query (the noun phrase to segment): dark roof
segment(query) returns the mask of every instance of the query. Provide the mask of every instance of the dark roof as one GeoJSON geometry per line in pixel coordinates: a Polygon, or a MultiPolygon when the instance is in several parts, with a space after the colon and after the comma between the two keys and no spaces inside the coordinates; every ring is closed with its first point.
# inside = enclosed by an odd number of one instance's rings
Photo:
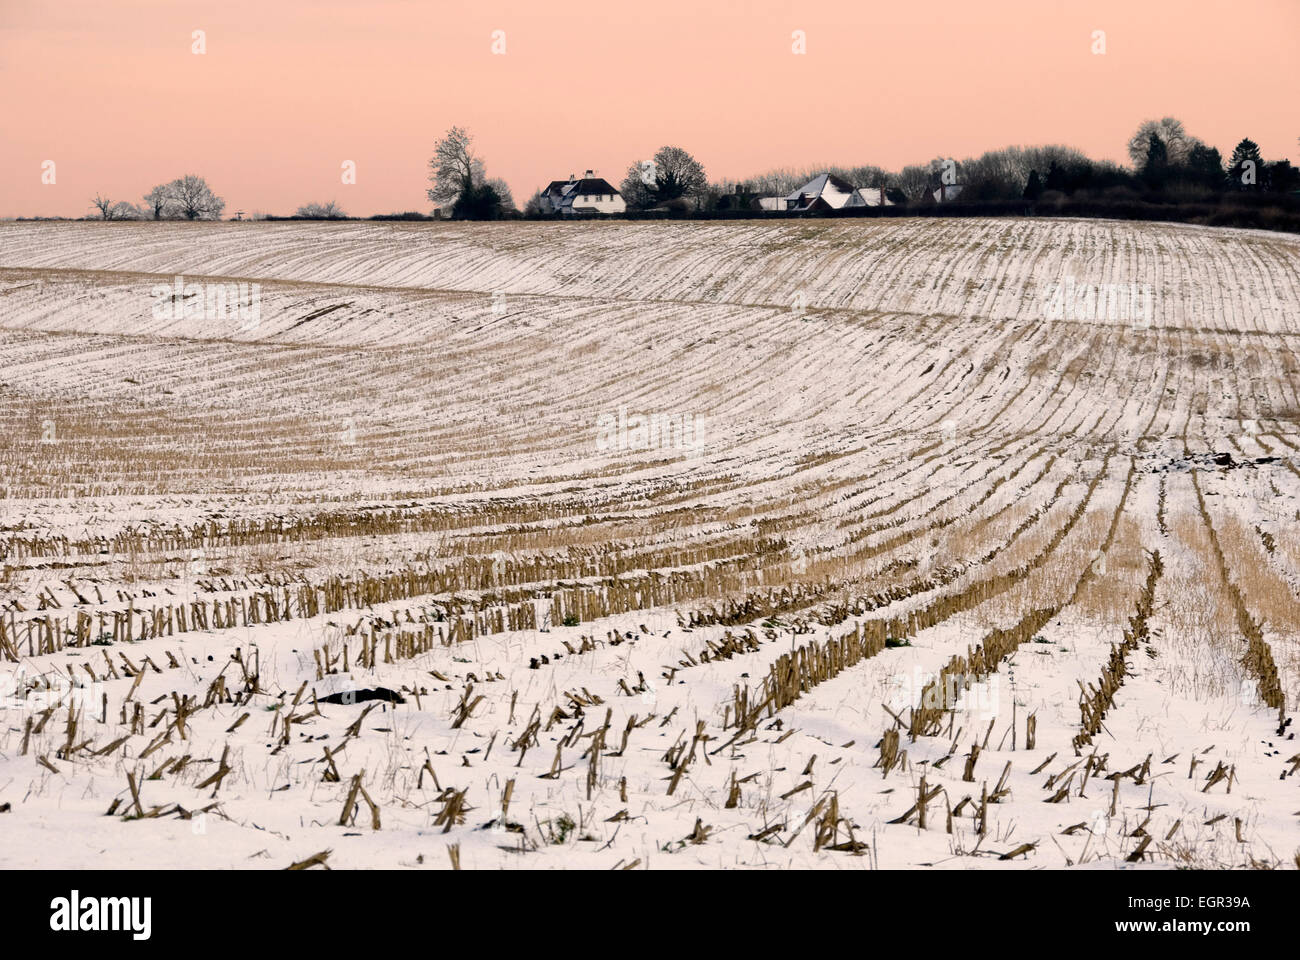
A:
{"type": "Polygon", "coordinates": [[[843,179],[833,174],[828,174],[828,182],[836,187],[842,192],[851,192],[858,189],[843,179]]]}
{"type": "Polygon", "coordinates": [[[553,198],[552,202],[562,205],[566,203],[571,204],[573,199],[579,196],[603,195],[620,196],[619,191],[603,178],[585,178],[580,180],[564,181],[553,181],[543,190],[543,195],[553,198]]]}
{"type": "Polygon", "coordinates": [[[576,181],[575,193],[581,195],[618,194],[618,190],[602,178],[585,178],[576,181]]]}
{"type": "Polygon", "coordinates": [[[800,203],[795,206],[786,208],[791,212],[807,212],[816,210],[823,212],[834,209],[827,202],[820,194],[814,197],[803,196],[800,203]]]}

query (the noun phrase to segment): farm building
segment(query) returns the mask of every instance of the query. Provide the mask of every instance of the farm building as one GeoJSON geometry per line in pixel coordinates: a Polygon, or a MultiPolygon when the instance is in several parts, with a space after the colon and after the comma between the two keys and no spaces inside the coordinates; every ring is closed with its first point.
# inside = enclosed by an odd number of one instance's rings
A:
{"type": "Polygon", "coordinates": [[[577,179],[571,174],[567,181],[552,181],[541,194],[541,208],[543,213],[557,213],[568,216],[587,214],[619,214],[625,212],[626,204],[620,192],[604,179],[593,176],[595,171],[587,170],[582,179],[577,179]]]}
{"type": "Polygon", "coordinates": [[[856,191],[862,200],[862,204],[848,204],[853,207],[857,205],[872,206],[893,205],[893,201],[888,198],[885,187],[861,187],[856,191]]]}
{"type": "Polygon", "coordinates": [[[805,212],[835,210],[847,208],[891,204],[882,188],[857,188],[833,174],[827,173],[818,176],[784,198],[786,210],[792,212],[805,212]]]}

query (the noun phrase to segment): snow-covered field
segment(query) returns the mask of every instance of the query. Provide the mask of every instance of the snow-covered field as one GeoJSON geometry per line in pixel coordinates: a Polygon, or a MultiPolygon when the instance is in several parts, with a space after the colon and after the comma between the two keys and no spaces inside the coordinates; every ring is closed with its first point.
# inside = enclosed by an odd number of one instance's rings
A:
{"type": "Polygon", "coordinates": [[[783,223],[383,224],[0,223],[0,867],[272,867],[550,868],[821,867],[1296,867],[1300,838],[1300,747],[1290,718],[1300,694],[1300,238],[1281,234],[1093,221],[919,219],[783,223]],[[217,292],[248,309],[217,310],[217,292]]]}

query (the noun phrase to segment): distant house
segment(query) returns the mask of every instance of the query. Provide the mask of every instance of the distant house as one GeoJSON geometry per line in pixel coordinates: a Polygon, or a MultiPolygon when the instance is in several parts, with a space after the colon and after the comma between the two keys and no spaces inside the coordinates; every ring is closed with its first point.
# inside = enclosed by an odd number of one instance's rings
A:
{"type": "Polygon", "coordinates": [[[956,200],[963,188],[963,185],[958,184],[942,185],[932,193],[936,202],[946,202],[956,200]]]}
{"type": "Polygon", "coordinates": [[[717,198],[715,208],[720,211],[734,212],[739,211],[751,211],[759,208],[759,203],[762,198],[760,194],[750,189],[748,185],[743,183],[738,183],[733,186],[732,192],[723,194],[717,198]]]}
{"type": "Polygon", "coordinates": [[[815,178],[786,196],[786,209],[791,212],[803,212],[833,210],[841,209],[849,205],[857,189],[847,182],[827,172],[815,178]]]}
{"type": "Polygon", "coordinates": [[[587,170],[582,179],[575,179],[573,175],[566,181],[552,181],[541,193],[540,206],[543,213],[573,216],[599,214],[619,214],[626,211],[626,203],[620,192],[604,179],[595,177],[593,170],[587,170]]]}
{"type": "MultiPolygon", "coordinates": [[[[827,173],[815,178],[785,197],[785,209],[790,212],[822,212],[857,207],[892,205],[883,188],[857,188],[833,174],[827,173]]],[[[775,205],[769,206],[764,204],[762,209],[778,209],[775,205]]]]}
{"type": "Polygon", "coordinates": [[[894,202],[888,197],[886,188],[882,187],[860,187],[857,191],[862,201],[861,205],[868,206],[873,206],[894,205],[894,202]]]}

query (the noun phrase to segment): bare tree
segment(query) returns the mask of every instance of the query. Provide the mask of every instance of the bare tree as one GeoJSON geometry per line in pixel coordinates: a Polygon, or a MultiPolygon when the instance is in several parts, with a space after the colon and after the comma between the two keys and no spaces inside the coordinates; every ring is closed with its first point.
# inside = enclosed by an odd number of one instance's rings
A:
{"type": "Polygon", "coordinates": [[[896,185],[901,190],[908,200],[914,202],[922,200],[926,193],[930,181],[931,171],[929,165],[916,164],[905,166],[895,178],[896,185]]]}
{"type": "Polygon", "coordinates": [[[535,191],[527,202],[523,211],[525,216],[530,216],[541,215],[543,211],[542,205],[543,197],[541,189],[535,191]]]}
{"type": "Polygon", "coordinates": [[[1140,169],[1145,165],[1152,135],[1156,136],[1164,145],[1169,163],[1178,165],[1184,163],[1192,146],[1199,141],[1187,134],[1182,122],[1172,117],[1165,117],[1158,121],[1152,120],[1144,120],[1128,142],[1127,150],[1135,169],[1140,169]]]}
{"type": "Polygon", "coordinates": [[[346,218],[346,214],[335,201],[332,200],[326,203],[310,203],[300,206],[295,212],[295,216],[310,219],[333,219],[346,218]]]}
{"type": "Polygon", "coordinates": [[[147,215],[142,209],[131,203],[126,201],[122,201],[113,205],[110,219],[125,220],[136,220],[147,219],[147,215]]]}
{"type": "Polygon", "coordinates": [[[704,168],[696,159],[681,147],[665,146],[656,151],[653,160],[636,163],[630,166],[620,187],[620,191],[629,205],[636,207],[647,207],[686,198],[698,200],[707,193],[708,183],[704,168]]]}
{"type": "Polygon", "coordinates": [[[113,201],[97,193],[91,204],[99,210],[103,220],[108,220],[113,218],[113,201]]]}
{"type": "Polygon", "coordinates": [[[427,192],[428,201],[442,208],[450,208],[464,191],[484,182],[486,178],[484,163],[471,151],[472,136],[462,128],[453,126],[435,146],[434,156],[429,162],[431,187],[427,192]]]}
{"type": "Polygon", "coordinates": [[[512,211],[517,209],[511,190],[505,181],[499,178],[493,178],[487,181],[488,186],[492,187],[495,191],[499,199],[501,208],[506,211],[512,211]]]}
{"type": "Polygon", "coordinates": [[[193,175],[187,175],[172,182],[167,188],[167,197],[185,218],[192,220],[201,219],[219,219],[225,206],[224,200],[213,193],[204,179],[193,175]]]}
{"type": "Polygon", "coordinates": [[[156,220],[164,219],[168,215],[171,204],[168,185],[160,184],[143,196],[143,208],[149,218],[156,220]]]}
{"type": "Polygon", "coordinates": [[[758,195],[770,195],[783,196],[788,194],[807,181],[810,177],[802,177],[801,172],[788,168],[778,168],[767,172],[756,177],[749,178],[745,181],[758,195]]]}

